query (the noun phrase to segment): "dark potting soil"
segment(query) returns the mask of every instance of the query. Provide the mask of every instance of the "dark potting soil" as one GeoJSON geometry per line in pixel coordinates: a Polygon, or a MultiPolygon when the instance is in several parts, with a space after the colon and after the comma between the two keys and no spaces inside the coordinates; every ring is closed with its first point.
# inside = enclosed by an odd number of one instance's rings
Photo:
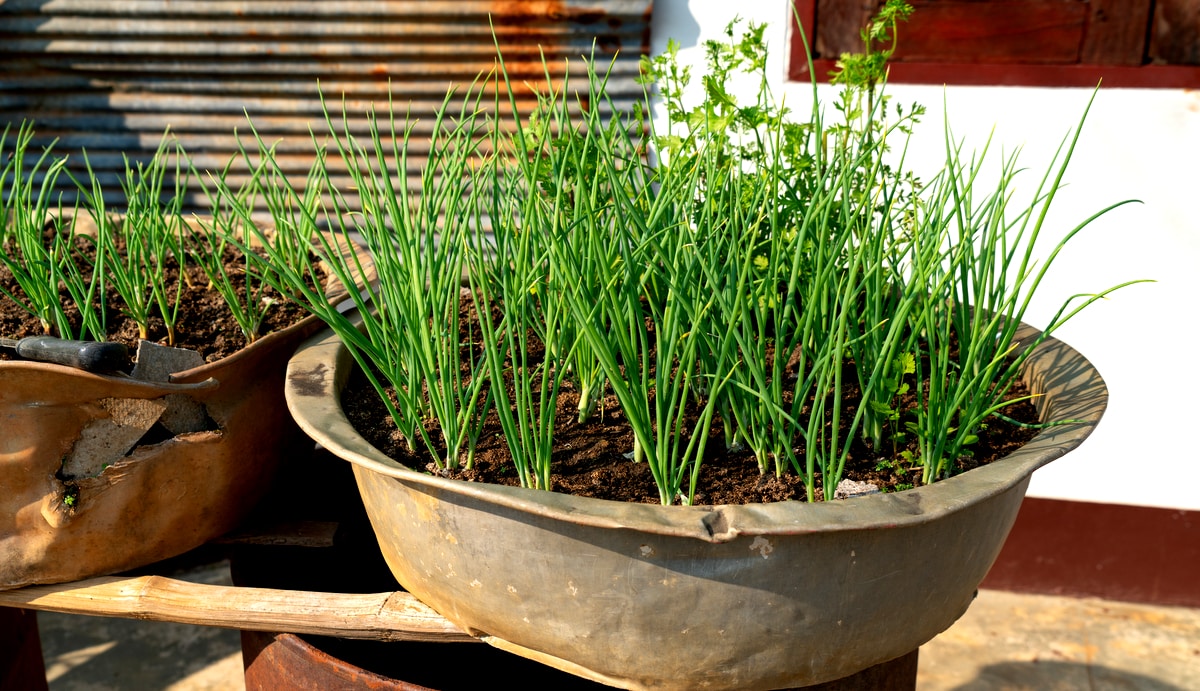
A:
{"type": "MultiPolygon", "coordinates": [[[[599,410],[585,423],[578,423],[578,393],[567,381],[556,403],[552,490],[563,493],[619,501],[657,504],[661,502],[648,465],[630,460],[634,436],[614,395],[608,394],[601,400],[599,410]]],[[[435,472],[466,481],[518,486],[519,482],[495,411],[485,419],[471,470],[438,471],[428,450],[411,451],[366,377],[356,371],[343,392],[342,406],[354,427],[382,453],[420,472],[435,472]]],[[[807,490],[798,474],[789,470],[777,477],[772,469],[763,474],[750,451],[726,448],[723,427],[717,422],[710,433],[695,500],[700,505],[745,504],[807,499],[807,490]]],[[[911,433],[907,441],[885,442],[883,449],[875,450],[859,438],[852,446],[842,478],[872,483],[886,491],[898,491],[921,485],[921,469],[905,461],[900,452],[918,453],[911,433]]],[[[978,433],[979,440],[971,446],[972,455],[958,460],[955,472],[965,471],[1004,457],[1032,439],[1038,430],[991,418],[978,433]]],[[[1005,407],[1003,414],[1026,425],[1038,423],[1037,411],[1027,400],[1005,407]]],[[[848,426],[857,405],[857,390],[847,386],[843,423],[848,426]]],[[[1020,381],[1008,394],[1009,399],[1021,398],[1029,393],[1020,381]]],[[[906,412],[916,404],[910,393],[898,408],[906,412]]],[[[462,315],[473,320],[473,309],[463,307],[462,315]]],[[[816,495],[818,501],[822,491],[818,477],[816,495]]],[[[691,430],[696,410],[685,426],[691,430]]],[[[856,377],[849,372],[846,381],[856,377]]]]}
{"type": "MultiPolygon", "coordinates": [[[[174,346],[199,351],[210,363],[243,349],[248,343],[220,292],[207,287],[208,279],[197,265],[188,265],[185,270],[191,282],[185,284],[179,299],[180,305],[174,346]]],[[[44,334],[39,320],[0,292],[0,336],[15,339],[44,334]]],[[[109,285],[104,303],[108,340],[127,344],[131,353],[135,351],[139,337],[137,324],[120,311],[123,304],[113,288],[109,285]]],[[[267,288],[260,297],[273,301],[258,332],[262,335],[288,327],[307,316],[307,312],[295,303],[280,297],[275,290],[267,288]]],[[[243,304],[246,298],[244,263],[230,251],[226,254],[226,270],[243,304]]],[[[167,331],[161,316],[155,315],[149,319],[148,340],[167,345],[167,331]]],[[[0,289],[15,295],[22,294],[8,268],[0,265],[0,289]]],[[[61,296],[74,330],[79,328],[79,315],[64,289],[61,296]]],[[[173,264],[167,267],[167,285],[172,294],[179,281],[178,267],[173,264]]],[[[10,355],[0,350],[0,359],[10,359],[10,355]]]]}

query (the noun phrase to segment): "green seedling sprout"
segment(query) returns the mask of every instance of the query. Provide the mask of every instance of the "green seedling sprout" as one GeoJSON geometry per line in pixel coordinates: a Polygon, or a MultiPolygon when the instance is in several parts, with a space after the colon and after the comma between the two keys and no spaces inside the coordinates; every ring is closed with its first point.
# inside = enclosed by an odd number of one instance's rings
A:
{"type": "MultiPolygon", "coordinates": [[[[384,116],[368,115],[368,136],[364,142],[354,135],[344,111],[340,128],[325,108],[328,142],[351,176],[353,195],[332,185],[325,162],[325,145],[313,142],[319,154],[308,182],[329,193],[329,200],[319,202],[288,185],[272,149],[255,134],[261,164],[250,186],[265,201],[275,225],[310,241],[300,267],[293,266],[291,240],[279,241],[253,225],[246,193],[234,192],[218,178],[214,192],[244,230],[261,246],[262,257],[249,252],[256,273],[325,321],[340,335],[382,399],[411,448],[422,447],[439,470],[470,466],[486,406],[485,377],[474,343],[461,337],[459,315],[466,244],[460,240],[479,205],[463,183],[479,160],[476,122],[481,94],[474,84],[462,97],[449,91],[433,122],[427,163],[421,168],[419,193],[412,194],[399,174],[408,170],[408,150],[416,129],[413,119],[398,122],[391,103],[384,116]],[[349,294],[360,314],[362,331],[311,285],[314,257],[319,257],[343,285],[363,287],[349,294]],[[373,281],[352,250],[354,236],[360,238],[371,256],[378,280],[373,281]],[[324,225],[330,232],[316,233],[324,225]]],[[[228,225],[218,228],[226,241],[245,249],[250,243],[228,225]]]]}
{"type": "Polygon", "coordinates": [[[1033,252],[1052,201],[1060,188],[1092,101],[1063,142],[1037,186],[1031,202],[1012,211],[1013,189],[1018,169],[1016,155],[1004,159],[997,187],[975,202],[973,187],[985,157],[964,161],[947,125],[946,138],[947,164],[933,185],[919,222],[926,230],[926,237],[940,237],[949,249],[949,262],[928,263],[931,279],[941,289],[941,300],[928,299],[917,316],[928,345],[928,372],[918,367],[917,392],[920,402],[916,421],[909,426],[919,439],[925,484],[950,475],[958,458],[967,454],[985,420],[1000,413],[1030,351],[1087,306],[1118,289],[1142,281],[1129,281],[1094,294],[1078,294],[1067,299],[1032,343],[1018,344],[1015,333],[1040,283],[1066,245],[1097,218],[1134,200],[1122,201],[1102,209],[1065,234],[1043,261],[1035,261],[1033,252]],[[950,357],[951,332],[958,343],[958,358],[950,357]]]}
{"type": "MultiPolygon", "coordinates": [[[[578,344],[567,327],[569,317],[559,295],[563,281],[569,280],[550,253],[550,243],[572,219],[559,212],[563,197],[573,194],[566,167],[553,165],[550,156],[556,134],[569,139],[571,132],[558,117],[566,110],[565,91],[555,91],[547,73],[547,94],[541,97],[535,118],[524,127],[518,119],[512,133],[492,123],[488,142],[494,155],[473,171],[471,187],[479,191],[481,204],[473,233],[462,235],[468,251],[468,276],[473,306],[480,322],[483,358],[490,381],[495,409],[521,486],[550,490],[556,406],[560,389],[578,344]],[[540,362],[533,360],[535,337],[543,345],[540,362]],[[503,318],[496,320],[492,309],[502,310],[503,318]],[[512,393],[503,385],[511,382],[512,393]]],[[[492,112],[500,112],[500,94],[514,95],[501,59],[492,112]]]]}
{"type": "MultiPolygon", "coordinates": [[[[210,280],[210,287],[221,292],[250,342],[261,335],[262,322],[275,299],[266,297],[271,284],[253,271],[263,265],[243,258],[243,269],[230,273],[225,264],[237,256],[238,246],[229,243],[220,235],[196,231],[222,226],[229,232],[237,226],[243,239],[253,239],[254,234],[242,229],[228,205],[214,204],[213,216],[193,225],[185,222],[182,209],[194,171],[180,143],[166,132],[152,158],[141,163],[125,159],[125,175],[119,182],[124,198],[123,209],[110,208],[105,187],[84,152],[82,176],[68,172],[66,157],[54,157],[49,146],[37,155],[30,151],[34,136],[33,125],[25,124],[15,131],[7,126],[0,135],[0,197],[2,262],[20,288],[7,296],[41,322],[43,332],[67,338],[102,340],[106,337],[105,287],[113,289],[120,299],[112,305],[137,323],[140,337],[149,338],[152,319],[160,317],[165,327],[167,343],[174,346],[189,260],[204,268],[210,280]],[[51,192],[62,174],[70,177],[78,191],[79,206],[67,213],[52,201],[51,192]],[[79,230],[86,215],[95,225],[94,234],[86,235],[79,230]]],[[[301,246],[307,251],[308,239],[285,233],[277,234],[279,248],[288,248],[292,257],[301,246]]],[[[241,193],[240,203],[253,206],[252,190],[241,193]]]]}
{"type": "MultiPolygon", "coordinates": [[[[284,283],[274,276],[280,272],[297,274],[297,281],[312,284],[312,276],[307,255],[300,257],[296,247],[301,245],[307,253],[308,239],[304,226],[293,216],[290,223],[279,212],[271,239],[278,252],[273,261],[282,269],[274,269],[260,258],[262,233],[254,216],[257,199],[264,199],[270,209],[288,203],[286,179],[275,164],[274,151],[269,149],[258,163],[239,140],[239,153],[220,170],[210,174],[211,183],[204,183],[204,177],[193,171],[209,203],[210,214],[194,219],[199,232],[187,232],[185,245],[188,256],[201,268],[209,281],[209,287],[222,295],[244,337],[252,343],[262,336],[263,324],[275,302],[268,294],[268,288],[279,290],[284,283]],[[243,161],[251,171],[250,178],[235,190],[228,183],[230,172],[238,161],[243,161]],[[228,258],[239,255],[241,268],[230,273],[228,258]]],[[[302,295],[289,288],[279,292],[303,304],[302,295]]],[[[324,164],[319,155],[311,173],[314,177],[324,164]]],[[[320,185],[313,185],[311,194],[320,194],[320,185]]],[[[311,210],[312,204],[307,199],[305,208],[311,210]]]]}
{"type": "Polygon", "coordinates": [[[182,150],[177,143],[171,153],[169,133],[165,133],[154,156],[147,162],[135,162],[125,159],[125,174],[120,184],[125,198],[124,218],[116,218],[106,207],[102,187],[85,153],[84,158],[88,179],[86,184],[76,181],[89,205],[89,211],[97,227],[97,245],[107,279],[116,290],[123,303],[122,311],[137,324],[140,338],[148,339],[151,317],[155,314],[162,319],[166,332],[168,345],[174,345],[183,281],[168,277],[168,266],[175,266],[180,274],[184,274],[183,221],[180,208],[188,185],[182,150]],[[173,193],[164,200],[165,188],[172,157],[175,171],[169,176],[174,186],[173,193]]]}
{"type": "Polygon", "coordinates": [[[4,159],[4,167],[0,171],[0,195],[3,211],[0,215],[4,230],[0,232],[0,259],[13,275],[22,295],[5,292],[8,297],[40,321],[44,333],[71,339],[78,335],[99,340],[104,338],[103,310],[96,305],[103,278],[96,272],[86,279],[74,263],[76,239],[73,216],[69,221],[52,197],[57,180],[65,172],[66,158],[52,156],[52,145],[47,147],[28,165],[31,158],[30,146],[35,134],[33,123],[23,123],[12,137],[12,151],[6,149],[12,131],[7,125],[0,139],[0,154],[4,159]],[[77,332],[64,306],[60,289],[77,302],[81,319],[77,332]]]}
{"type": "MultiPolygon", "coordinates": [[[[558,288],[547,290],[562,299],[575,326],[568,331],[593,352],[632,428],[635,440],[633,459],[647,462],[664,504],[693,502],[696,479],[723,378],[708,378],[698,369],[705,341],[700,332],[708,307],[696,254],[685,240],[689,221],[687,200],[695,198],[700,179],[699,168],[680,165],[659,176],[644,162],[641,118],[625,119],[616,114],[603,122],[600,112],[617,112],[603,89],[608,77],[588,62],[589,107],[576,121],[565,108],[558,110],[558,177],[545,199],[551,209],[548,219],[574,218],[573,223],[527,228],[547,238],[551,273],[561,277],[558,288]],[[684,428],[685,409],[700,388],[711,394],[694,428],[684,428]]],[[[518,151],[518,160],[542,160],[539,156],[518,151]]],[[[517,141],[537,140],[527,135],[517,141]]]]}

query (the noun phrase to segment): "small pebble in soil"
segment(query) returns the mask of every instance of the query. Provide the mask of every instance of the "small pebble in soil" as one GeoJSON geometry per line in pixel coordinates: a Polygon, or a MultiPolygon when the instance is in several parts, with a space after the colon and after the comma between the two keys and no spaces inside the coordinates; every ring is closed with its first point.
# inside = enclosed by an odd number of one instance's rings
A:
{"type": "Polygon", "coordinates": [[[881,489],[873,483],[867,482],[861,482],[848,479],[844,479],[840,481],[835,490],[834,499],[846,499],[880,493],[881,489]]]}

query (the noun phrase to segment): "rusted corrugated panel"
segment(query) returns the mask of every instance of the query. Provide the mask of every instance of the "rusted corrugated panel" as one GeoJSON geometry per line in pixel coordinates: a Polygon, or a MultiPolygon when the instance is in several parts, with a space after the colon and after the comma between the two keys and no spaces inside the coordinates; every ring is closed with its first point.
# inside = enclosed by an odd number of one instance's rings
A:
{"type": "Polygon", "coordinates": [[[430,115],[452,84],[464,85],[493,66],[496,51],[489,19],[516,82],[544,82],[542,53],[555,77],[563,73],[565,60],[594,52],[604,63],[616,56],[609,90],[619,102],[630,102],[642,93],[636,81],[639,57],[648,51],[651,0],[357,0],[349,3],[295,0],[0,0],[0,124],[34,120],[40,146],[58,138],[55,151],[71,155],[78,170],[83,149],[97,172],[112,177],[123,169],[123,153],[135,160],[150,158],[168,126],[202,170],[222,167],[236,152],[238,134],[248,144],[247,113],[266,141],[278,141],[282,160],[300,182],[312,161],[309,130],[324,128],[317,86],[339,110],[343,98],[355,132],[365,132],[367,108],[387,109],[388,89],[399,113],[410,107],[417,117],[430,115]]]}

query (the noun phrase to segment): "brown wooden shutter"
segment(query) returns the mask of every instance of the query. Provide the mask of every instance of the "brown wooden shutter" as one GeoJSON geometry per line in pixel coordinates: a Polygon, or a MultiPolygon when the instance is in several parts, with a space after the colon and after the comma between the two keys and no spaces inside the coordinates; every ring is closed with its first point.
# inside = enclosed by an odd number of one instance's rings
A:
{"type": "MultiPolygon", "coordinates": [[[[909,0],[915,11],[910,20],[900,24],[898,50],[893,57],[890,78],[894,82],[990,84],[1071,85],[1093,86],[1102,79],[1107,86],[1200,87],[1200,0],[942,0],[909,0]]],[[[814,48],[814,66],[818,80],[825,80],[841,54],[863,51],[859,32],[881,3],[870,0],[798,0],[797,11],[801,26],[814,48]]],[[[793,80],[809,79],[798,30],[793,32],[789,75],[793,80]]]]}

